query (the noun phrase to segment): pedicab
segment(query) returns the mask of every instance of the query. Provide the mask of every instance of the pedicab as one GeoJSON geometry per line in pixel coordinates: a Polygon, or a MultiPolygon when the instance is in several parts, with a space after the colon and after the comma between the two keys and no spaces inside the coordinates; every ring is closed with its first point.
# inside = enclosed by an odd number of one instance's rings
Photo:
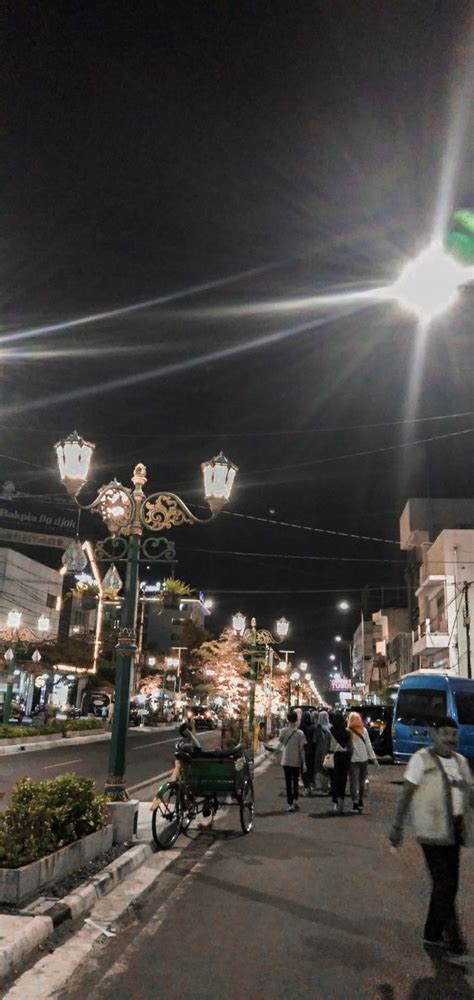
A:
{"type": "Polygon", "coordinates": [[[159,787],[151,805],[152,815],[152,833],[155,844],[162,849],[168,849],[173,846],[181,832],[185,832],[194,818],[201,814],[205,817],[213,817],[221,807],[236,804],[239,809],[240,824],[243,834],[249,833],[253,825],[254,811],[253,752],[239,745],[228,749],[202,749],[179,740],[175,747],[176,766],[172,776],[159,787]]]}

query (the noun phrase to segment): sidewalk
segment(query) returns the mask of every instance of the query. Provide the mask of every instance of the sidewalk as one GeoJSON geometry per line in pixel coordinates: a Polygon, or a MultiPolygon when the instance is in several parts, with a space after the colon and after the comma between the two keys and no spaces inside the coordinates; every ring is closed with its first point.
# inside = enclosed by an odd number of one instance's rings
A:
{"type": "MultiPolygon", "coordinates": [[[[230,807],[210,832],[190,835],[185,849],[150,888],[126,924],[115,924],[116,936],[105,940],[96,930],[94,951],[87,950],[83,931],[51,955],[51,968],[71,967],[78,948],[84,948],[82,964],[64,987],[40,995],[65,1000],[147,1000],[160,994],[172,1000],[259,1000],[263,996],[306,1000],[471,1000],[474,996],[474,966],[470,958],[443,962],[435,969],[420,943],[429,887],[418,846],[409,839],[397,855],[390,853],[385,834],[400,789],[401,769],[386,766],[371,776],[370,800],[365,815],[333,816],[328,798],[302,799],[300,813],[286,814],[280,765],[269,761],[256,774],[257,811],[254,831],[247,837],[238,832],[238,811],[230,807]]],[[[468,935],[472,934],[472,857],[464,852],[460,908],[468,935]]],[[[152,859],[121,887],[133,897],[135,879],[143,877],[152,859]]],[[[20,984],[7,998],[20,997],[20,984]]]]}

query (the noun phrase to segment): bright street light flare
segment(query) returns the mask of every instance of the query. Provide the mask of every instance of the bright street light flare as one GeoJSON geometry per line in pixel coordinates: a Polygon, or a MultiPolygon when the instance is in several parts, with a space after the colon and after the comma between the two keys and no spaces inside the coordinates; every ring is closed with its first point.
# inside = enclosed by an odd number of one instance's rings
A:
{"type": "Polygon", "coordinates": [[[433,242],[414,259],[408,262],[403,268],[399,277],[390,288],[393,296],[403,307],[416,314],[420,321],[428,324],[436,317],[453,306],[457,299],[460,287],[465,283],[468,276],[465,268],[446,252],[440,242],[433,242]]]}

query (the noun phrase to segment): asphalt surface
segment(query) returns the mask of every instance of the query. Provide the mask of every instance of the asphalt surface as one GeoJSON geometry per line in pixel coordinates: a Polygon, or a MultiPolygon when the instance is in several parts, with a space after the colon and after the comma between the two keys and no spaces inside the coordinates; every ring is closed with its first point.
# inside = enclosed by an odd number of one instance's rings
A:
{"type": "MultiPolygon", "coordinates": [[[[429,888],[419,847],[409,836],[396,854],[391,852],[385,835],[400,789],[402,769],[386,766],[371,775],[371,791],[364,815],[333,816],[328,798],[302,799],[300,814],[286,814],[280,765],[272,762],[256,779],[257,811],[254,831],[248,837],[238,834],[238,811],[231,807],[212,831],[199,834],[187,850],[163,875],[144,902],[114,939],[98,947],[89,958],[83,974],[57,996],[62,1000],[148,1000],[163,996],[170,1000],[259,1000],[263,997],[309,1000],[471,1000],[474,996],[474,959],[441,960],[424,952],[422,934],[429,888]]],[[[465,851],[463,861],[459,909],[469,938],[473,933],[473,853],[465,851]]]]}
{"type": "MultiPolygon", "coordinates": [[[[65,740],[52,750],[27,751],[9,756],[4,754],[0,758],[0,809],[5,808],[14,784],[20,777],[28,776],[36,781],[70,772],[93,778],[101,791],[106,778],[110,741],[71,745],[65,740]]],[[[157,731],[131,728],[128,734],[127,784],[132,790],[135,797],[143,798],[143,791],[133,792],[133,786],[163,773],[172,766],[174,745],[179,736],[178,730],[157,731]]],[[[197,734],[204,746],[214,745],[220,741],[220,731],[204,732],[197,734]]]]}

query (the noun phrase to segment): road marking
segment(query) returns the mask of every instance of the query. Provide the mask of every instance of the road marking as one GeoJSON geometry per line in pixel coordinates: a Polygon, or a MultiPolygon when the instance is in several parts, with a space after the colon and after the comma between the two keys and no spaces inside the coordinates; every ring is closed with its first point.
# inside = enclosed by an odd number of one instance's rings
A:
{"type": "Polygon", "coordinates": [[[170,739],[157,741],[147,744],[131,748],[130,752],[141,750],[145,748],[153,746],[162,745],[173,742],[173,743],[177,742],[178,738],[174,737],[176,738],[170,739]]]}
{"type": "Polygon", "coordinates": [[[53,769],[57,767],[60,767],[79,762],[82,760],[80,759],[73,759],[75,760],[71,760],[64,762],[57,763],[52,765],[45,766],[41,769],[53,769]]]}

